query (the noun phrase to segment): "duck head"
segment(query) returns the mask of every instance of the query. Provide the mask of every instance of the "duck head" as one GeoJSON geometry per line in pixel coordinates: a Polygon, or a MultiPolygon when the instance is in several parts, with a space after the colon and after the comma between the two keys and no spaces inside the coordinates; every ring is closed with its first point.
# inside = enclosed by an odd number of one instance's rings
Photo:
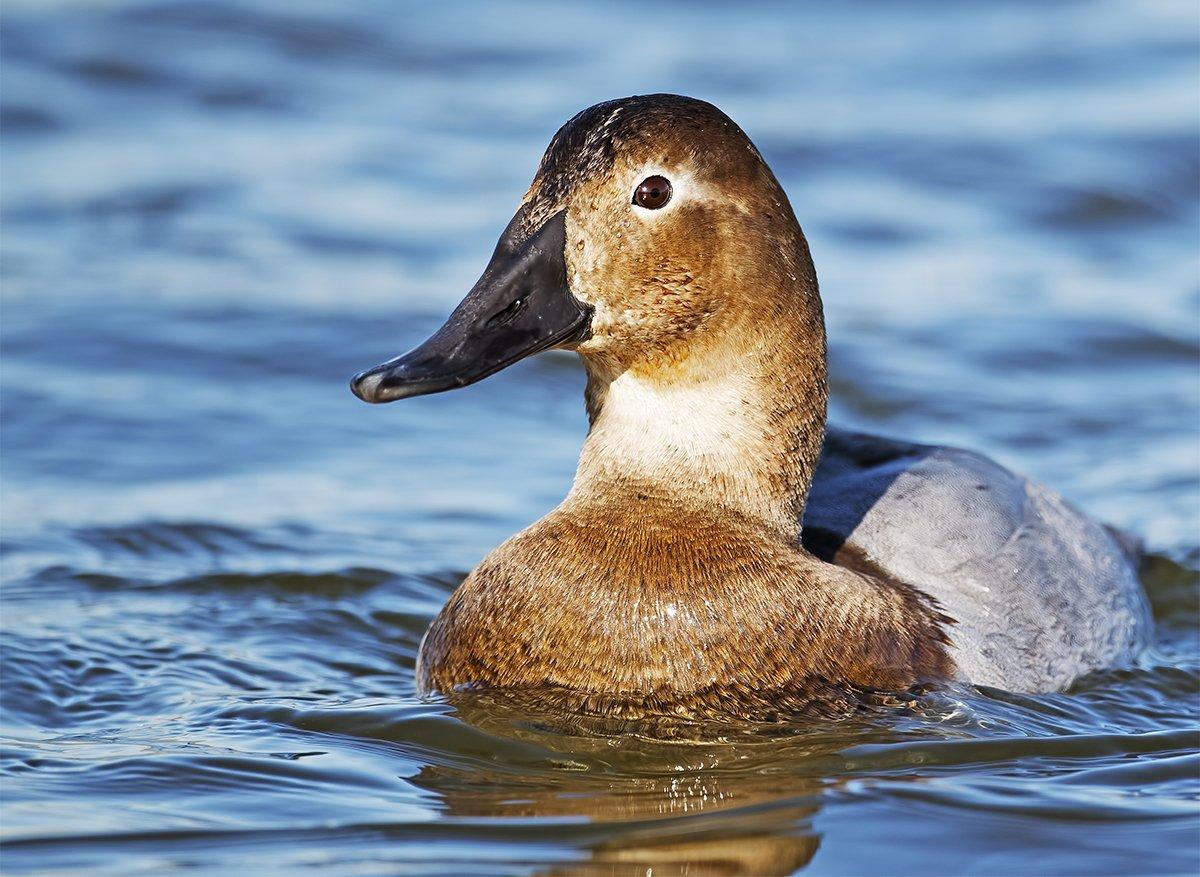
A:
{"type": "Polygon", "coordinates": [[[751,141],[723,112],[703,101],[672,95],[648,95],[600,103],[571,118],[555,135],[516,214],[512,217],[479,281],[436,334],[410,352],[353,377],[352,390],[366,402],[386,402],[471,384],[529,355],[554,347],[578,351],[589,373],[587,400],[593,431],[608,434],[585,449],[580,472],[652,481],[664,472],[699,468],[698,480],[730,481],[728,455],[787,456],[744,485],[725,484],[734,493],[771,493],[778,514],[796,520],[823,435],[825,408],[825,338],[817,283],[807,245],[783,190],[751,141]],[[659,435],[653,447],[636,434],[646,428],[659,435]]]}

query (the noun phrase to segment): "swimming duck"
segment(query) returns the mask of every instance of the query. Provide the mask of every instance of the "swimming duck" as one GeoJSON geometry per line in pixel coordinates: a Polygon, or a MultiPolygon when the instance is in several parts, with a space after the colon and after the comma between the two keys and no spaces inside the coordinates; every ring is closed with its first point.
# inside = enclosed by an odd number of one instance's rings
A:
{"type": "Polygon", "coordinates": [[[549,347],[576,351],[588,373],[585,400],[590,426],[572,488],[557,508],[489,553],[452,595],[422,641],[417,672],[422,692],[503,689],[537,692],[584,710],[759,715],[831,698],[952,680],[1023,691],[1057,690],[1087,671],[1130,659],[1148,640],[1150,621],[1130,541],[1085,516],[1048,489],[969,451],[827,430],[826,339],[817,279],[807,243],[782,187],[743,130],[712,104],[676,95],[648,95],[601,103],[576,115],[558,131],[479,281],[436,333],[412,351],[353,377],[352,390],[364,401],[379,403],[465,386],[549,347]]]}

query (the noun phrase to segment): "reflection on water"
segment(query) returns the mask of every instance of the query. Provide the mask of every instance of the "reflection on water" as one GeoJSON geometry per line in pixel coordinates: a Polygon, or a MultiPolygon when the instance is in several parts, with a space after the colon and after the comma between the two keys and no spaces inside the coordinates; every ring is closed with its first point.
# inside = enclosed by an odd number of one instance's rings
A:
{"type": "Polygon", "coordinates": [[[4,82],[0,83],[3,332],[2,774],[4,867],[9,872],[327,869],[337,873],[1190,873],[1197,870],[1197,735],[1198,399],[1197,14],[1192,5],[1098,0],[1067,4],[843,4],[817,10],[782,4],[444,4],[432,9],[382,3],[9,0],[3,11],[4,82]],[[1096,674],[1053,696],[952,688],[879,704],[841,722],[809,716],[766,725],[616,722],[561,715],[493,698],[427,704],[414,698],[414,657],[428,621],[482,553],[551,507],[567,489],[584,429],[580,374],[571,356],[548,354],[455,394],[371,410],[349,395],[346,378],[427,335],[474,280],[556,125],[596,100],[660,89],[712,99],[747,128],[788,190],[815,253],[830,328],[833,418],[849,426],[977,448],[1052,484],[1088,510],[1143,537],[1153,552],[1144,569],[1160,631],[1138,664],[1096,674]]]}

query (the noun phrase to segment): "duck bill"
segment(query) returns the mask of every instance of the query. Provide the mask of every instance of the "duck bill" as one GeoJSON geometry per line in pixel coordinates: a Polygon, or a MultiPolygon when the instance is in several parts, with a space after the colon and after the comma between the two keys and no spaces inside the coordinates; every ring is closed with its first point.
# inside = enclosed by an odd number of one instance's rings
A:
{"type": "Polygon", "coordinates": [[[528,356],[550,348],[583,340],[588,334],[591,310],[576,299],[568,289],[565,256],[565,211],[559,211],[527,240],[516,240],[519,224],[516,218],[505,231],[483,275],[441,328],[422,344],[403,355],[356,375],[351,382],[352,392],[365,402],[380,403],[443,391],[472,384],[528,356]]]}

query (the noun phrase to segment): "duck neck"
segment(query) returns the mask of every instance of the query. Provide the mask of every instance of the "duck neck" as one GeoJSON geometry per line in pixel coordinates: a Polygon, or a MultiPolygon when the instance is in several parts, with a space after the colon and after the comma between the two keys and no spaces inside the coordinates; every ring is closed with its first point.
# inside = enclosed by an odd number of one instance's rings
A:
{"type": "Polygon", "coordinates": [[[803,510],[824,436],[827,396],[824,328],[818,305],[815,315],[800,323],[721,333],[721,345],[673,352],[661,362],[619,366],[585,355],[588,374],[587,400],[591,427],[582,452],[569,504],[596,499],[608,505],[624,500],[637,509],[636,500],[656,500],[686,518],[687,511],[722,511],[749,518],[789,541],[798,541],[803,510]]]}

